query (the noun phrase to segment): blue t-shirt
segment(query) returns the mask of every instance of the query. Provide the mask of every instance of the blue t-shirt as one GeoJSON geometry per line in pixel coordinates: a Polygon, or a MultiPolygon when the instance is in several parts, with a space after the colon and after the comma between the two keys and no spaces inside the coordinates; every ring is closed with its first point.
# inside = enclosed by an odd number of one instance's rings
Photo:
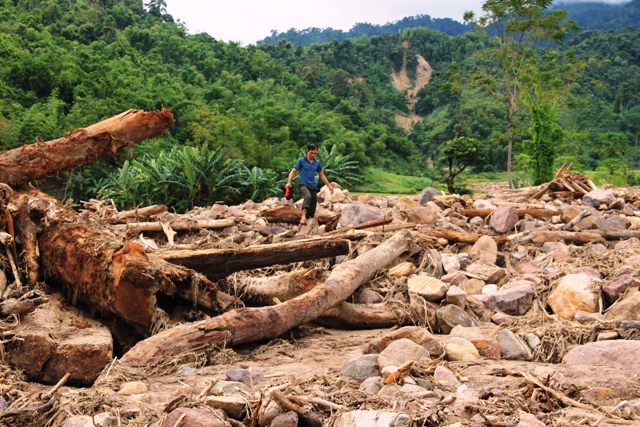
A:
{"type": "Polygon", "coordinates": [[[315,177],[317,172],[322,172],[322,167],[320,163],[317,159],[314,159],[313,162],[309,162],[308,158],[305,156],[299,159],[298,159],[294,167],[296,169],[299,171],[299,184],[304,184],[311,187],[316,187],[316,179],[315,177]]]}

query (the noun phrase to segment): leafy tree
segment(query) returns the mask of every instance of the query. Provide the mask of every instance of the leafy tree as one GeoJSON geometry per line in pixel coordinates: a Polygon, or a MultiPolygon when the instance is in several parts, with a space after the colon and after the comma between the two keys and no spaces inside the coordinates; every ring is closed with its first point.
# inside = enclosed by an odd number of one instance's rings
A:
{"type": "Polygon", "coordinates": [[[455,181],[456,177],[466,170],[468,167],[481,164],[487,159],[487,150],[478,139],[463,137],[459,137],[449,141],[442,147],[441,152],[442,157],[441,160],[445,165],[445,181],[448,191],[452,193],[456,192],[455,181]]]}
{"type": "Polygon", "coordinates": [[[561,146],[563,142],[563,137],[562,128],[554,121],[557,115],[557,107],[546,103],[530,106],[531,119],[532,125],[530,129],[533,139],[524,141],[524,149],[530,155],[529,167],[533,175],[533,184],[538,185],[552,180],[553,174],[554,161],[556,156],[556,148],[561,146]]]}
{"type": "Polygon", "coordinates": [[[489,63],[476,75],[476,82],[504,104],[508,148],[507,159],[507,168],[509,187],[513,188],[512,172],[513,134],[513,117],[520,107],[520,93],[522,89],[522,75],[536,58],[536,48],[546,41],[559,42],[565,38],[569,30],[578,30],[577,24],[571,20],[565,20],[567,11],[559,10],[547,11],[553,0],[486,0],[482,7],[485,14],[477,19],[472,11],[465,12],[464,20],[477,25],[479,29],[489,34],[495,34],[499,42],[498,46],[488,50],[489,57],[495,60],[498,66],[495,70],[489,63]]]}

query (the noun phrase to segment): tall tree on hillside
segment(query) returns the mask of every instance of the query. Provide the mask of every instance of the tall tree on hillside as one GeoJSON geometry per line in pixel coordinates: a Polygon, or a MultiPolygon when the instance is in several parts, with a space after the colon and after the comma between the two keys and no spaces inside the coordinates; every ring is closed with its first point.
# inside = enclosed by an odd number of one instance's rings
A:
{"type": "Polygon", "coordinates": [[[482,7],[485,14],[478,19],[472,11],[465,12],[464,17],[465,22],[476,24],[480,31],[497,38],[499,42],[496,47],[489,49],[490,58],[494,58],[499,63],[499,68],[492,68],[491,63],[475,75],[476,83],[486,88],[489,93],[504,103],[508,147],[507,164],[509,187],[513,189],[512,168],[513,138],[512,119],[521,106],[520,97],[523,84],[522,77],[526,69],[534,63],[537,56],[536,48],[543,42],[559,42],[565,38],[569,30],[578,30],[577,24],[571,20],[565,20],[567,12],[563,10],[547,11],[553,0],[486,0],[482,7]]]}

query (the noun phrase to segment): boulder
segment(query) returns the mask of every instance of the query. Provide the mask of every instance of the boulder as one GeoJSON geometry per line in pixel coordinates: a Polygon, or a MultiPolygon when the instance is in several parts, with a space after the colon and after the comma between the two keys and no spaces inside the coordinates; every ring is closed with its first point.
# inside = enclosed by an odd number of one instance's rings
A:
{"type": "Polygon", "coordinates": [[[299,418],[297,413],[292,411],[288,411],[288,412],[280,414],[275,417],[270,424],[270,427],[298,427],[298,418],[299,418]]]}
{"type": "Polygon", "coordinates": [[[426,224],[430,225],[435,223],[438,217],[437,211],[435,211],[429,207],[425,206],[420,206],[408,210],[407,214],[407,218],[409,222],[420,224],[426,224]]]}
{"type": "Polygon", "coordinates": [[[351,359],[344,364],[341,371],[342,374],[355,379],[355,380],[362,381],[368,378],[380,376],[380,370],[378,362],[379,354],[365,354],[351,359]]]}
{"type": "Polygon", "coordinates": [[[523,411],[519,411],[519,422],[516,427],[546,427],[545,423],[539,420],[533,415],[523,411]]]}
{"type": "Polygon", "coordinates": [[[430,276],[413,276],[409,278],[407,282],[409,293],[414,293],[422,297],[428,301],[436,301],[440,300],[445,296],[447,289],[447,285],[440,280],[430,276]]]}
{"type": "Polygon", "coordinates": [[[578,364],[583,364],[597,366],[608,366],[623,370],[629,373],[638,379],[640,375],[640,341],[636,340],[614,340],[612,341],[598,341],[575,347],[566,354],[563,359],[563,363],[571,365],[578,364]]]}
{"type": "Polygon", "coordinates": [[[502,358],[508,360],[532,360],[533,357],[530,350],[512,331],[506,329],[498,332],[498,339],[500,346],[502,358]]]}
{"type": "Polygon", "coordinates": [[[481,236],[476,242],[473,246],[469,254],[473,261],[480,260],[484,261],[489,264],[495,264],[497,260],[497,256],[498,250],[497,244],[494,239],[489,236],[481,236]]]}
{"type": "Polygon", "coordinates": [[[460,262],[458,256],[454,254],[442,253],[441,257],[443,268],[446,273],[451,273],[457,271],[461,269],[460,262]]]}
{"type": "Polygon", "coordinates": [[[468,315],[464,310],[457,306],[453,305],[447,305],[437,310],[436,314],[439,328],[443,334],[449,334],[454,327],[458,325],[468,327],[473,326],[477,326],[477,322],[468,315]]]}
{"type": "Polygon", "coordinates": [[[243,383],[249,387],[258,385],[265,380],[264,374],[259,371],[255,371],[251,372],[246,369],[230,369],[226,372],[226,376],[229,381],[239,382],[243,383]]]}
{"type": "Polygon", "coordinates": [[[434,379],[437,384],[443,389],[447,391],[455,391],[461,384],[454,373],[446,367],[442,366],[437,366],[434,372],[434,379]]]}
{"type": "Polygon", "coordinates": [[[602,217],[597,218],[593,223],[594,228],[602,230],[624,230],[628,229],[631,225],[631,221],[625,217],[617,215],[612,215],[606,218],[602,217]]]}
{"type": "Polygon", "coordinates": [[[84,415],[80,416],[72,416],[64,420],[60,427],[93,427],[97,426],[106,427],[116,427],[118,424],[118,418],[117,418],[109,412],[105,412],[96,415],[92,417],[84,415]]]}
{"type": "Polygon", "coordinates": [[[562,319],[569,320],[573,320],[578,310],[594,313],[598,311],[598,298],[594,293],[593,288],[593,277],[584,273],[566,275],[560,279],[556,287],[550,294],[548,298],[548,303],[552,310],[556,314],[562,319]]]}
{"type": "Polygon", "coordinates": [[[359,386],[359,390],[362,391],[373,394],[377,394],[381,390],[384,385],[384,381],[382,377],[379,376],[375,377],[370,377],[364,380],[359,386]]]}
{"type": "Polygon", "coordinates": [[[616,199],[616,198],[613,192],[609,190],[599,189],[595,189],[583,196],[582,201],[585,206],[597,208],[601,205],[604,204],[608,205],[616,199]]]}
{"type": "Polygon", "coordinates": [[[364,351],[366,353],[380,353],[392,342],[404,338],[408,339],[419,345],[423,346],[429,353],[432,358],[436,358],[443,354],[443,348],[435,336],[429,332],[426,328],[417,326],[406,326],[389,332],[378,338],[368,343],[364,351]]]}
{"type": "Polygon", "coordinates": [[[453,337],[444,346],[445,349],[446,359],[450,361],[466,361],[480,359],[481,357],[475,346],[469,341],[463,338],[453,337]]]}
{"type": "Polygon", "coordinates": [[[453,284],[448,290],[446,294],[446,301],[448,304],[452,304],[464,309],[466,305],[466,300],[467,294],[459,288],[453,284]]]}
{"type": "Polygon", "coordinates": [[[479,276],[480,279],[489,284],[495,284],[506,275],[506,269],[498,267],[492,264],[489,264],[482,261],[476,261],[468,266],[465,270],[469,273],[479,276]]]}
{"type": "Polygon", "coordinates": [[[342,206],[341,212],[341,216],[339,220],[339,227],[348,227],[375,220],[383,219],[386,215],[384,211],[376,207],[359,202],[352,202],[352,203],[342,206]]]}
{"type": "Polygon", "coordinates": [[[60,296],[53,295],[47,303],[40,305],[32,312],[24,315],[21,322],[14,327],[15,335],[6,345],[5,359],[14,368],[23,370],[29,380],[49,384],[56,384],[67,373],[71,374],[66,382],[70,385],[88,386],[93,383],[106,365],[113,360],[113,341],[110,331],[98,322],[81,316],[75,308],[66,306],[60,296]]]}
{"type": "Polygon", "coordinates": [[[232,418],[238,420],[242,418],[246,410],[247,402],[245,398],[238,395],[224,396],[217,396],[213,395],[206,398],[205,404],[210,407],[223,410],[232,418]]]}
{"type": "Polygon", "coordinates": [[[621,294],[625,292],[628,289],[633,288],[637,289],[640,285],[640,280],[636,277],[629,274],[626,274],[619,276],[612,280],[605,283],[602,287],[603,293],[607,302],[611,304],[617,300],[621,294]]]}
{"type": "Polygon", "coordinates": [[[233,425],[228,422],[226,414],[222,410],[214,411],[207,409],[201,409],[180,407],[169,413],[162,424],[162,427],[175,427],[181,416],[184,415],[180,424],[181,425],[192,427],[230,427],[233,425]]]}
{"type": "Polygon", "coordinates": [[[422,346],[406,338],[402,338],[391,343],[378,355],[378,364],[381,370],[382,369],[388,366],[399,366],[411,360],[418,362],[423,359],[430,360],[430,356],[429,351],[422,346]]]}
{"type": "Polygon", "coordinates": [[[441,191],[431,187],[426,187],[428,188],[423,189],[419,196],[418,197],[418,203],[421,205],[425,205],[435,197],[442,194],[441,191]]]}
{"type": "Polygon", "coordinates": [[[534,294],[533,283],[525,280],[520,280],[516,281],[510,282],[498,290],[493,296],[495,300],[495,308],[509,315],[523,315],[531,308],[534,294]]]}
{"type": "Polygon", "coordinates": [[[491,217],[490,222],[491,227],[498,233],[506,233],[514,230],[515,225],[519,219],[517,212],[514,208],[507,206],[499,206],[496,210],[491,217]]]}
{"type": "Polygon", "coordinates": [[[613,304],[607,311],[605,317],[610,320],[640,320],[640,292],[637,290],[633,290],[629,295],[613,304]]]}

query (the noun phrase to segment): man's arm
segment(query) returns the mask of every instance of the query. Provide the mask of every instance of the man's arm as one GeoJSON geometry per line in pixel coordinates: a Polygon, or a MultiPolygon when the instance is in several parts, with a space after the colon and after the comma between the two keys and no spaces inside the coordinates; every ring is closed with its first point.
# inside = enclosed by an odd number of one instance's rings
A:
{"type": "Polygon", "coordinates": [[[292,181],[295,176],[297,170],[294,166],[290,172],[288,176],[288,182],[284,185],[287,187],[291,187],[292,185],[292,181]]]}
{"type": "Polygon", "coordinates": [[[331,194],[333,194],[334,191],[326,176],[323,172],[319,171],[318,174],[322,182],[328,187],[331,194]]]}

